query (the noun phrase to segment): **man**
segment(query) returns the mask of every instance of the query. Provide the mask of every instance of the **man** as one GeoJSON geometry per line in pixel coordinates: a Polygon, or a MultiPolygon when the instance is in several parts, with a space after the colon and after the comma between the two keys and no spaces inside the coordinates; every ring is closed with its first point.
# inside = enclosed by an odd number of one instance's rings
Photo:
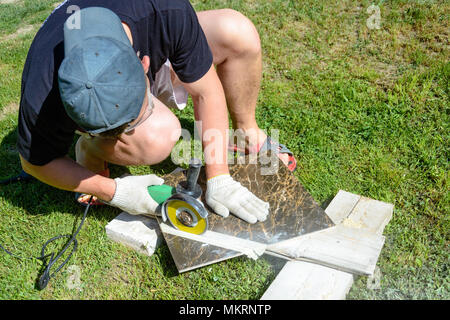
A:
{"type": "MultiPolygon", "coordinates": [[[[45,183],[61,189],[92,195],[104,202],[133,214],[154,214],[157,206],[147,192],[147,186],[164,183],[162,179],[152,175],[138,176],[110,179],[106,163],[122,165],[151,165],[161,162],[169,155],[180,135],[180,123],[165,104],[182,105],[186,101],[178,101],[180,94],[185,99],[188,92],[193,99],[195,118],[201,122],[203,149],[212,147],[215,152],[205,155],[207,186],[205,197],[207,204],[218,214],[225,217],[232,213],[251,224],[265,220],[269,212],[269,205],[255,196],[229,175],[226,157],[228,121],[227,105],[235,128],[246,134],[248,144],[247,151],[256,152],[264,148],[273,148],[270,140],[258,126],[255,119],[256,102],[261,78],[261,50],[257,31],[249,20],[233,10],[218,10],[195,13],[188,0],[77,0],[69,0],[60,5],[49,17],[38,32],[32,44],[24,67],[19,118],[18,148],[23,169],[45,183]],[[81,135],[76,144],[76,162],[66,156],[76,131],[81,135]],[[205,133],[213,129],[221,133],[218,139],[205,139],[205,133]],[[72,8],[82,9],[69,17],[72,8]],[[156,97],[165,98],[163,103],[156,97]]],[[[290,156],[291,165],[296,163],[289,150],[276,148],[283,160],[290,156]]]]}

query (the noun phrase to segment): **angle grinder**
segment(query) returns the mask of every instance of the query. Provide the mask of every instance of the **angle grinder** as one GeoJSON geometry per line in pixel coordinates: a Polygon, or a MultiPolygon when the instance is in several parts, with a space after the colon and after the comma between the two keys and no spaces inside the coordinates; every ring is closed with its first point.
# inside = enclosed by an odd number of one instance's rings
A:
{"type": "Polygon", "coordinates": [[[173,227],[182,231],[194,234],[203,234],[208,228],[208,213],[200,199],[202,192],[201,186],[197,183],[202,165],[201,160],[197,159],[191,159],[187,173],[187,180],[179,183],[175,188],[168,185],[149,186],[148,191],[150,195],[157,203],[161,205],[161,211],[162,219],[165,223],[168,220],[173,227]]]}

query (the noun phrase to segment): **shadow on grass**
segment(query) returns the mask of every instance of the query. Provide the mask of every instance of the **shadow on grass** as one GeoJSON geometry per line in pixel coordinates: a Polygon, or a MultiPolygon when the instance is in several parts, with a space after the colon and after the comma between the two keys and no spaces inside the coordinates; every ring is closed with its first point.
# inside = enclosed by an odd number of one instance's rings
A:
{"type": "Polygon", "coordinates": [[[154,254],[157,256],[161,266],[161,270],[163,274],[166,278],[170,278],[177,277],[179,274],[178,270],[174,261],[168,245],[164,242],[161,246],[156,249],[154,254]]]}

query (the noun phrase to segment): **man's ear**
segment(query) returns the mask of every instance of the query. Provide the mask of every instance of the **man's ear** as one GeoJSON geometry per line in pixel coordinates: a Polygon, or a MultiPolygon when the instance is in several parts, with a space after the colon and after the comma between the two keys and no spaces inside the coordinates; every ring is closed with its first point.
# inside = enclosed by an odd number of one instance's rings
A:
{"type": "Polygon", "coordinates": [[[141,63],[143,67],[145,73],[147,74],[149,70],[150,63],[150,59],[148,55],[147,55],[142,58],[141,63]]]}

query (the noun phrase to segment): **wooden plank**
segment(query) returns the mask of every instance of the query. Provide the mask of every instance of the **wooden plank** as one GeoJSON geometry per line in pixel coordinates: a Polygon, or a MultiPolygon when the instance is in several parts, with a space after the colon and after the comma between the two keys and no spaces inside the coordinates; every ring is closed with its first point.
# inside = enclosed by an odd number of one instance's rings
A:
{"type": "Polygon", "coordinates": [[[341,223],[345,219],[346,219],[361,198],[361,196],[341,190],[339,190],[337,194],[329,204],[325,211],[330,218],[336,225],[341,223]]]}
{"type": "Polygon", "coordinates": [[[391,219],[393,214],[393,204],[388,203],[364,197],[361,197],[349,216],[342,221],[342,225],[363,229],[369,233],[381,235],[385,227],[391,219]]]}
{"type": "Polygon", "coordinates": [[[300,261],[288,261],[261,298],[261,300],[344,300],[353,283],[353,275],[345,272],[311,263],[300,261]]]}
{"type": "MultiPolygon", "coordinates": [[[[289,261],[281,270],[274,281],[264,294],[261,299],[266,300],[284,299],[299,300],[305,300],[312,299],[316,300],[335,299],[345,299],[345,298],[353,283],[354,276],[350,273],[319,265],[300,261],[289,261]]],[[[380,202],[376,200],[366,198],[340,190],[325,210],[326,214],[334,221],[343,222],[347,225],[352,225],[367,226],[364,230],[369,233],[380,235],[382,234],[385,226],[392,217],[393,205],[380,202]],[[357,204],[362,198],[363,201],[358,208],[357,204]],[[374,217],[373,222],[370,217],[374,217]]]]}
{"type": "Polygon", "coordinates": [[[383,236],[372,234],[360,229],[349,227],[342,225],[338,225],[333,227],[292,239],[281,242],[268,246],[267,250],[279,254],[286,256],[294,260],[310,261],[319,264],[335,268],[340,270],[363,275],[369,275],[373,274],[382,247],[385,239],[383,236]]]}

